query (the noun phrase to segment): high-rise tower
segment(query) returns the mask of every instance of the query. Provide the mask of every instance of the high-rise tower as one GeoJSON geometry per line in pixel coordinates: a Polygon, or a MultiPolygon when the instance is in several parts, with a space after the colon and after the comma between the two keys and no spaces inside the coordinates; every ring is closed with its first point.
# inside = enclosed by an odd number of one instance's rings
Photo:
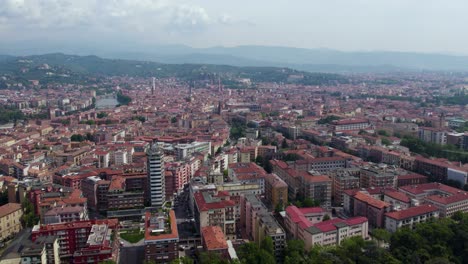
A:
{"type": "Polygon", "coordinates": [[[155,79],[157,78],[153,77],[152,78],[152,93],[154,96],[155,86],[155,79]]]}
{"type": "Polygon", "coordinates": [[[148,200],[150,203],[151,207],[162,207],[165,201],[165,187],[164,168],[164,164],[163,160],[164,158],[164,154],[162,150],[156,145],[158,144],[153,144],[148,151],[147,156],[148,192],[148,200]]]}

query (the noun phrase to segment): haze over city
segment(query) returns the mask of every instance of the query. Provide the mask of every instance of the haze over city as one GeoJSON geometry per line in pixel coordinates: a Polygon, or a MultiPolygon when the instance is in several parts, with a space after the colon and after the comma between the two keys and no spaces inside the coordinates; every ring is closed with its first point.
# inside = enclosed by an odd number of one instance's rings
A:
{"type": "Polygon", "coordinates": [[[151,50],[153,45],[180,44],[201,48],[219,46],[258,45],[309,48],[326,48],[347,51],[404,51],[468,55],[468,37],[464,34],[468,20],[465,12],[468,8],[468,2],[461,0],[447,1],[429,0],[416,0],[412,1],[398,0],[391,1],[359,0],[348,1],[338,0],[258,1],[222,1],[200,0],[189,1],[173,0],[122,0],[108,1],[86,0],[39,1],[35,0],[5,0],[0,2],[0,35],[2,39],[2,45],[17,43],[22,47],[43,46],[53,48],[69,45],[76,47],[102,49],[107,48],[123,51],[135,51],[143,48],[151,50]]]}

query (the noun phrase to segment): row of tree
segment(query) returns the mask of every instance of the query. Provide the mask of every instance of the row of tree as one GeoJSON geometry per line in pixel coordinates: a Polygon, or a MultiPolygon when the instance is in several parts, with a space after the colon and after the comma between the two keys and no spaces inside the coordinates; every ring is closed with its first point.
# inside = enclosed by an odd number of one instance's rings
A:
{"type": "Polygon", "coordinates": [[[453,161],[459,161],[463,163],[468,163],[468,152],[462,150],[453,145],[447,144],[448,145],[443,145],[432,143],[425,142],[417,138],[409,136],[405,136],[401,141],[401,145],[409,148],[410,151],[420,154],[424,156],[431,157],[446,158],[453,161]]]}

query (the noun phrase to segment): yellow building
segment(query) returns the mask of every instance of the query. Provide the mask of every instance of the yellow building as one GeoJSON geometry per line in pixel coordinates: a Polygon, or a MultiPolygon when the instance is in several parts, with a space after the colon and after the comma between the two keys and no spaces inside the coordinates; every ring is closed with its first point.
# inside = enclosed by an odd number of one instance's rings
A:
{"type": "Polygon", "coordinates": [[[9,203],[0,207],[0,241],[3,241],[13,237],[16,234],[22,229],[21,223],[21,219],[23,212],[20,204],[14,203],[9,203]]]}

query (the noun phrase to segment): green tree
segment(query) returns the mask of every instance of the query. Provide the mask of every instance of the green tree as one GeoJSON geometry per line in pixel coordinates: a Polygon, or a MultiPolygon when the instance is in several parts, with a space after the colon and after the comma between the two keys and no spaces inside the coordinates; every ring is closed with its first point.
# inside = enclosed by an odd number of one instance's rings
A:
{"type": "Polygon", "coordinates": [[[313,207],[320,206],[320,202],[312,199],[310,198],[305,198],[302,203],[303,207],[313,207]]]}
{"type": "Polygon", "coordinates": [[[275,252],[274,251],[274,246],[272,238],[267,236],[261,242],[260,248],[264,250],[269,253],[269,254],[273,256],[275,252]]]}
{"type": "Polygon", "coordinates": [[[326,221],[331,219],[329,215],[327,214],[325,214],[322,220],[322,221],[326,221]]]}
{"type": "Polygon", "coordinates": [[[102,119],[100,118],[104,118],[108,116],[108,114],[104,112],[101,112],[97,114],[97,118],[102,119]]]}
{"type": "Polygon", "coordinates": [[[372,237],[377,240],[378,245],[381,246],[382,246],[383,243],[389,243],[390,241],[391,235],[387,230],[379,228],[377,228],[372,231],[372,237]]]}
{"type": "Polygon", "coordinates": [[[177,117],[172,117],[171,119],[171,123],[173,123],[173,124],[177,122],[177,117]]]}
{"type": "Polygon", "coordinates": [[[387,138],[382,138],[381,141],[382,144],[387,146],[390,145],[391,145],[391,141],[387,138]]]}
{"type": "Polygon", "coordinates": [[[131,101],[132,100],[129,96],[122,94],[122,91],[118,91],[117,94],[117,101],[118,101],[120,105],[128,105],[131,101]]]}
{"type": "Polygon", "coordinates": [[[73,134],[70,139],[73,142],[81,142],[85,140],[86,138],[79,134],[73,134]]]}
{"type": "Polygon", "coordinates": [[[194,262],[194,260],[186,256],[185,257],[177,258],[179,259],[175,259],[169,264],[193,264],[194,262]]]}
{"type": "Polygon", "coordinates": [[[39,218],[35,213],[35,211],[33,205],[28,199],[24,199],[24,200],[22,203],[23,214],[22,221],[24,226],[28,227],[32,227],[38,223],[39,222],[39,218]]]}

